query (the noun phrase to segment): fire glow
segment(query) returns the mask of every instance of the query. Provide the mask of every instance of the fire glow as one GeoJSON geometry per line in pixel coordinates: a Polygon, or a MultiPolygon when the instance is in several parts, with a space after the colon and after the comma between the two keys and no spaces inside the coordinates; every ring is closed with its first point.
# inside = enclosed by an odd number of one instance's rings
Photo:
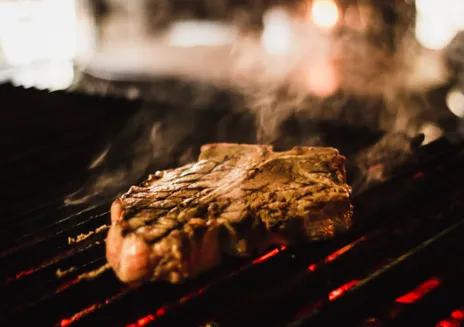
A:
{"type": "Polygon", "coordinates": [[[142,327],[155,320],[156,320],[156,318],[161,316],[165,314],[165,309],[163,308],[159,308],[153,316],[153,314],[149,314],[137,320],[137,321],[138,322],[127,325],[126,327],[142,327]]]}
{"type": "Polygon", "coordinates": [[[272,257],[273,257],[279,253],[280,252],[286,249],[286,247],[285,246],[281,246],[280,248],[275,249],[260,257],[252,261],[253,264],[259,263],[267,260],[272,257]]]}
{"type": "MultiPolygon", "coordinates": [[[[360,238],[351,243],[336,251],[328,255],[323,261],[323,263],[329,263],[335,260],[359,244],[363,242],[367,239],[367,236],[364,236],[360,238]]],[[[308,270],[314,272],[318,268],[319,264],[320,263],[316,264],[311,264],[308,268],[308,270]]]]}
{"type": "Polygon", "coordinates": [[[433,277],[421,284],[416,288],[410,292],[396,299],[395,302],[400,303],[407,304],[411,304],[416,302],[426,295],[428,293],[439,286],[441,282],[437,277],[433,277]]]}
{"type": "Polygon", "coordinates": [[[464,307],[462,307],[452,312],[449,317],[444,320],[443,320],[436,324],[436,327],[460,327],[464,321],[464,307]]]}
{"type": "Polygon", "coordinates": [[[359,280],[353,280],[349,282],[330,292],[328,296],[328,297],[330,301],[333,301],[340,297],[346,292],[353,287],[359,283],[359,280]]]}

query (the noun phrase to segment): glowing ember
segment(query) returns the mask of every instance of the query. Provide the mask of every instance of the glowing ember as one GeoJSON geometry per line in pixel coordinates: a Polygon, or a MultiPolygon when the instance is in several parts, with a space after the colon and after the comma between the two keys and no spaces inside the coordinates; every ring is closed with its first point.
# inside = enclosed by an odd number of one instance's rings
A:
{"type": "Polygon", "coordinates": [[[360,243],[366,240],[367,238],[365,235],[357,240],[334,252],[332,254],[328,255],[324,261],[325,263],[331,262],[342,255],[347,252],[355,246],[360,243]]]}
{"type": "MultiPolygon", "coordinates": [[[[328,263],[333,261],[347,252],[355,246],[364,241],[367,239],[367,236],[363,236],[342,248],[328,255],[323,261],[324,263],[328,263]]],[[[317,268],[319,264],[311,264],[308,268],[308,270],[314,272],[317,268]]]]}
{"type": "Polygon", "coordinates": [[[341,296],[347,291],[356,285],[359,281],[360,280],[353,280],[349,282],[336,289],[329,293],[328,297],[330,301],[334,301],[335,300],[341,296]]]}
{"type": "Polygon", "coordinates": [[[64,319],[60,322],[60,325],[61,327],[65,327],[71,324],[73,322],[69,319],[64,319]]]}
{"type": "Polygon", "coordinates": [[[70,324],[88,314],[94,311],[102,306],[101,304],[94,304],[81,311],[70,318],[62,319],[60,323],[60,326],[63,327],[70,325],[70,324]]]}
{"type": "Polygon", "coordinates": [[[157,309],[155,314],[149,314],[137,320],[137,321],[138,322],[127,325],[126,327],[142,327],[153,321],[157,318],[165,314],[166,310],[165,306],[161,308],[157,309]]]}
{"type": "Polygon", "coordinates": [[[198,290],[190,293],[186,295],[179,300],[179,303],[183,303],[186,302],[196,296],[202,293],[205,289],[206,288],[202,288],[198,290]]]}
{"type": "Polygon", "coordinates": [[[33,268],[23,271],[20,272],[15,275],[15,277],[12,277],[8,279],[6,284],[7,284],[15,280],[17,280],[21,278],[29,275],[37,271],[37,268],[33,268]]]}
{"type": "Polygon", "coordinates": [[[275,249],[264,255],[256,259],[252,262],[254,264],[262,262],[269,259],[270,258],[276,255],[280,252],[284,250],[285,250],[286,247],[284,246],[279,247],[281,248],[275,249]]]}
{"type": "Polygon", "coordinates": [[[63,284],[57,288],[55,292],[58,293],[59,293],[78,283],[81,280],[78,278],[76,278],[72,280],[63,284]]]}
{"type": "Polygon", "coordinates": [[[137,325],[141,327],[147,325],[147,324],[155,319],[155,316],[154,316],[150,314],[142,318],[137,321],[137,325]]]}
{"type": "Polygon", "coordinates": [[[453,317],[455,319],[460,320],[464,320],[464,307],[463,309],[459,309],[454,311],[451,313],[451,317],[453,317]]]}
{"type": "Polygon", "coordinates": [[[436,324],[436,327],[461,327],[464,320],[464,308],[460,308],[452,312],[450,316],[447,319],[443,320],[436,324]]]}
{"type": "Polygon", "coordinates": [[[311,13],[312,21],[318,26],[322,28],[331,28],[336,25],[337,21],[338,21],[339,15],[337,6],[335,2],[331,0],[316,0],[312,7],[311,13]]]}
{"type": "Polygon", "coordinates": [[[459,321],[445,320],[440,322],[435,326],[438,327],[461,327],[461,325],[459,321]]]}
{"type": "Polygon", "coordinates": [[[415,289],[408,293],[396,299],[395,302],[399,303],[410,304],[414,303],[420,299],[432,290],[438,287],[441,283],[441,282],[438,278],[434,277],[431,278],[420,285],[415,289]]]}

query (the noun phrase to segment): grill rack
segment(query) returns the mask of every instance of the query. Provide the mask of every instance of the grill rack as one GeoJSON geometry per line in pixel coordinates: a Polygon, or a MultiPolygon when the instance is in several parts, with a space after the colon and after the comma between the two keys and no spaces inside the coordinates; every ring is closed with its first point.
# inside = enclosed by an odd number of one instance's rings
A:
{"type": "MultiPolygon", "coordinates": [[[[378,187],[366,191],[355,199],[357,226],[353,231],[332,241],[300,247],[273,250],[263,257],[245,261],[231,258],[218,270],[180,286],[160,284],[144,285],[121,285],[109,270],[91,280],[78,278],[82,274],[105,265],[104,252],[105,229],[69,247],[68,239],[109,223],[109,202],[95,205],[91,208],[64,207],[55,195],[68,189],[58,183],[55,191],[42,195],[39,188],[28,199],[35,198],[43,204],[37,208],[34,202],[29,202],[30,207],[19,211],[17,203],[7,209],[0,224],[0,301],[1,305],[0,320],[1,325],[82,326],[96,325],[121,326],[235,326],[240,325],[295,326],[339,324],[346,326],[404,326],[413,319],[417,325],[426,326],[445,321],[453,310],[462,306],[463,298],[458,296],[464,287],[459,276],[463,271],[462,246],[464,232],[462,172],[462,146],[442,139],[418,150],[419,165],[410,167],[378,187]],[[410,302],[398,300],[423,283],[431,285],[423,295],[410,302]],[[75,268],[58,279],[55,271],[75,268]]],[[[26,91],[49,95],[38,91],[9,88],[19,95],[26,91]]],[[[72,156],[77,157],[83,152],[75,151],[72,156]]]]}

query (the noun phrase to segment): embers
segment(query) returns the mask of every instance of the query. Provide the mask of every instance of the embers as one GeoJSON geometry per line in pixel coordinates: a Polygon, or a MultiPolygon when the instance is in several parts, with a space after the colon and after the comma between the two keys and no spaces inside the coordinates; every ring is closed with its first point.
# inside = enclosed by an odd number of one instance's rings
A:
{"type": "Polygon", "coordinates": [[[464,323],[464,307],[461,307],[451,312],[450,316],[443,320],[442,320],[435,325],[435,327],[458,327],[462,326],[462,323],[464,323]]]}

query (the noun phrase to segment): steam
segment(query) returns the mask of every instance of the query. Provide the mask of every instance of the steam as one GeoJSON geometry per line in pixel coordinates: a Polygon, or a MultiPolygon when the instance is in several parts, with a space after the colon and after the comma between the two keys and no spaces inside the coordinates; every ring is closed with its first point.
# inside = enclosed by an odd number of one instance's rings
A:
{"type": "MultiPolygon", "coordinates": [[[[140,22],[148,23],[145,15],[130,29],[124,29],[125,23],[112,22],[116,29],[107,45],[87,68],[88,72],[108,81],[88,84],[83,80],[81,86],[96,92],[138,94],[142,99],[186,108],[181,114],[175,111],[163,118],[156,117],[149,103],[129,122],[118,138],[96,158],[89,168],[95,177],[69,198],[67,203],[81,203],[95,197],[112,195],[144,177],[150,169],[169,167],[194,160],[201,143],[220,141],[238,141],[250,143],[298,145],[333,145],[324,140],[320,129],[312,127],[297,137],[286,135],[281,129],[289,120],[296,118],[299,128],[306,128],[302,121],[334,121],[343,124],[388,131],[387,135],[404,135],[401,142],[395,137],[387,136],[384,142],[391,143],[397,152],[409,153],[411,149],[409,141],[421,131],[430,131],[431,123],[420,117],[422,108],[427,105],[424,94],[427,89],[445,83],[448,75],[441,52],[424,50],[415,39],[409,9],[388,4],[388,9],[399,15],[395,26],[389,26],[375,7],[362,5],[346,8],[344,22],[329,0],[316,9],[304,4],[290,8],[281,6],[262,11],[263,21],[262,31],[243,29],[243,21],[252,22],[252,16],[235,15],[229,22],[230,30],[222,22],[216,31],[221,35],[215,47],[212,43],[217,38],[209,37],[207,44],[202,44],[202,31],[205,25],[175,24],[175,30],[163,29],[152,32],[140,22]],[[205,129],[203,136],[199,135],[203,126],[199,119],[206,112],[200,108],[215,107],[226,103],[231,114],[212,109],[220,130],[205,129]],[[239,136],[224,131],[224,126],[235,120],[236,125],[248,124],[251,116],[252,136],[239,136]],[[110,80],[122,78],[134,80],[126,87],[117,85],[110,80]],[[134,85],[146,79],[159,79],[134,91],[134,85]],[[121,30],[132,35],[123,37],[126,43],[117,43],[121,30]],[[332,27],[345,24],[349,29],[335,33],[332,27]],[[186,37],[183,25],[194,31],[191,38],[186,37]],[[169,83],[165,76],[174,78],[169,83]]],[[[142,15],[143,10],[136,6],[130,10],[136,15],[142,15]]],[[[375,152],[386,150],[385,143],[371,149],[375,152]]],[[[440,135],[439,128],[435,126],[432,135],[440,135]]],[[[157,17],[158,21],[169,21],[169,17],[157,17]]],[[[246,130],[245,126],[235,126],[235,130],[246,130]]],[[[210,23],[208,33],[212,33],[214,26],[210,23]]],[[[371,158],[364,153],[360,158],[371,158]]]]}

